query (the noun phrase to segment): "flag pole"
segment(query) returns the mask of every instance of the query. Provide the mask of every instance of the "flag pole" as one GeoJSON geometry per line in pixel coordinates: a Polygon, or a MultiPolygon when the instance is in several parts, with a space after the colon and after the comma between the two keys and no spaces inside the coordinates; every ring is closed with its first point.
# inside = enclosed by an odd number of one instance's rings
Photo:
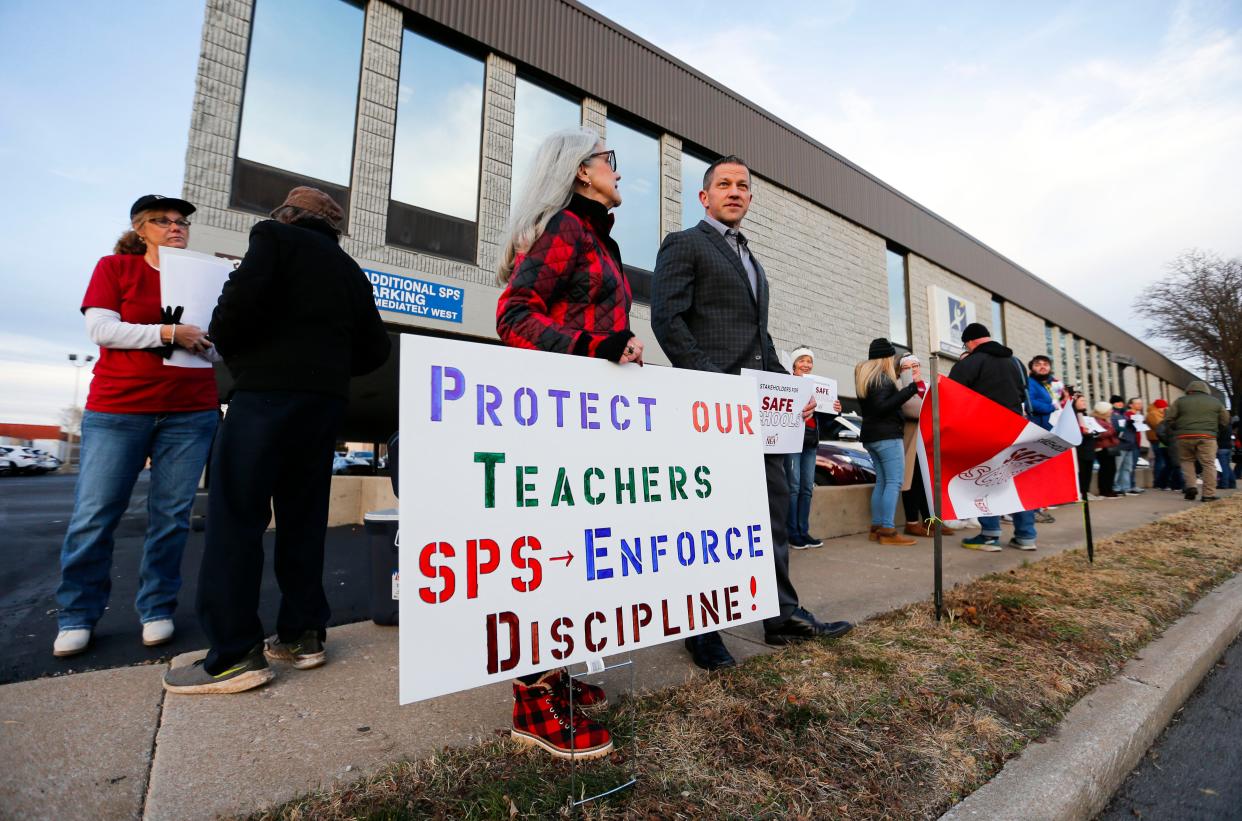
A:
{"type": "Polygon", "coordinates": [[[938,375],[938,353],[932,352],[930,358],[933,437],[932,475],[933,534],[933,553],[934,601],[936,620],[941,621],[943,613],[942,540],[941,439],[938,375]]]}

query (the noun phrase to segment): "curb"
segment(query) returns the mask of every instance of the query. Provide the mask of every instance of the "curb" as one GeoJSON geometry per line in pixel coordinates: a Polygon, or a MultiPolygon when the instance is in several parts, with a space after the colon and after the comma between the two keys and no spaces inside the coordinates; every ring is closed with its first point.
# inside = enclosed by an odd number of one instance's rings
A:
{"type": "Polygon", "coordinates": [[[1049,740],[1031,744],[988,782],[943,815],[941,821],[991,819],[1033,821],[1094,818],[1103,809],[1163,729],[1242,630],[1242,574],[1229,579],[1198,602],[1191,611],[1168,628],[1162,636],[1145,647],[1110,681],[1087,694],[1069,711],[1049,740]]]}

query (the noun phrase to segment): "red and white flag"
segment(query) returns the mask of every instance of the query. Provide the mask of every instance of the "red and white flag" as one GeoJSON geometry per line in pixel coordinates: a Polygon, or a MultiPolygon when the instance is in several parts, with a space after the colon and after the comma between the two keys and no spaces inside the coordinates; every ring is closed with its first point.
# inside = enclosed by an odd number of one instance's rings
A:
{"type": "MultiPolygon", "coordinates": [[[[946,520],[984,516],[994,516],[1076,501],[1079,497],[1075,448],[1082,440],[1074,411],[1060,413],[1053,431],[1046,430],[957,382],[942,376],[939,382],[942,493],[940,518],[946,520]]],[[[932,403],[929,396],[923,404],[916,443],[929,500],[934,499],[931,456],[933,449],[932,403]]]]}

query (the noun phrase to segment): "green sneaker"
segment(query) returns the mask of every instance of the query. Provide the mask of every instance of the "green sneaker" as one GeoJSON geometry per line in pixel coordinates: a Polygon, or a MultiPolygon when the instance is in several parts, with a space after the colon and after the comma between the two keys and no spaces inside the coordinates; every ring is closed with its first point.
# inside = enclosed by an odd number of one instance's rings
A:
{"type": "Polygon", "coordinates": [[[242,692],[265,684],[275,676],[268,665],[260,646],[256,645],[245,657],[218,674],[212,675],[205,670],[202,659],[190,665],[171,669],[164,676],[163,683],[165,691],[181,694],[228,694],[242,692]]]}
{"type": "Polygon", "coordinates": [[[309,669],[321,666],[326,662],[326,652],[316,630],[307,630],[293,641],[282,642],[277,635],[266,640],[264,647],[264,656],[270,661],[282,661],[291,663],[296,669],[309,669]]]}

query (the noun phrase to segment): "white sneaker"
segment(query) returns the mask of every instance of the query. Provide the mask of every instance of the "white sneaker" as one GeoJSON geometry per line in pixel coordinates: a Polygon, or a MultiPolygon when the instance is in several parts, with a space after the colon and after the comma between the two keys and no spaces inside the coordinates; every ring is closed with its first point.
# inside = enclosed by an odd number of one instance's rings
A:
{"type": "Polygon", "coordinates": [[[173,638],[175,630],[172,619],[161,619],[144,623],[142,632],[143,644],[147,646],[155,646],[169,642],[173,638]]]}
{"type": "Polygon", "coordinates": [[[86,650],[90,642],[92,630],[84,628],[76,629],[60,630],[54,642],[53,655],[57,657],[64,657],[76,655],[86,650]]]}
{"type": "Polygon", "coordinates": [[[1016,538],[1013,538],[1007,543],[1009,547],[1024,551],[1033,551],[1037,550],[1037,545],[1033,542],[1024,542],[1016,538]]]}

